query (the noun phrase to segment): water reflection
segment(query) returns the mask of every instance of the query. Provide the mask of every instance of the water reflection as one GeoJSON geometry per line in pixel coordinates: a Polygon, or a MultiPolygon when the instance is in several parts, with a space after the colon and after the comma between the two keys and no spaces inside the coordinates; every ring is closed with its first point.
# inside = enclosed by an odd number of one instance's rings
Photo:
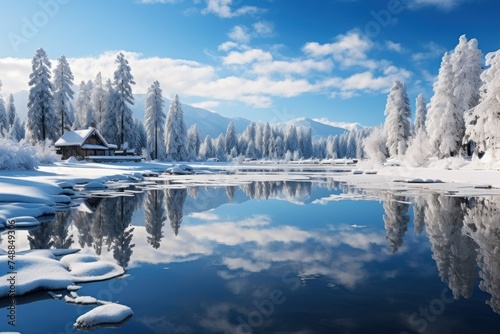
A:
{"type": "Polygon", "coordinates": [[[71,247],[92,248],[96,254],[110,253],[117,262],[126,269],[133,260],[136,243],[139,261],[149,262],[148,253],[158,261],[186,261],[219,254],[217,276],[227,281],[235,295],[249,288],[241,277],[285,267],[303,283],[308,279],[320,277],[327,278],[330,285],[354,289],[370,278],[385,279],[396,276],[398,272],[373,268],[374,264],[387,261],[415,244],[406,244],[409,234],[428,239],[431,253],[441,281],[449,287],[455,299],[471,298],[480,280],[479,288],[491,296],[488,303],[493,311],[500,314],[500,198],[461,198],[435,193],[413,197],[404,194],[353,188],[328,178],[313,182],[250,182],[239,186],[229,185],[215,187],[199,186],[181,187],[168,184],[162,189],[146,190],[133,196],[87,198],[77,210],[58,212],[54,222],[45,223],[27,233],[30,248],[67,248],[71,247]],[[383,214],[378,216],[374,224],[383,223],[384,229],[373,227],[357,228],[347,225],[323,225],[316,230],[310,230],[306,223],[291,227],[287,221],[274,222],[270,215],[256,215],[226,222],[211,211],[228,203],[237,204],[256,199],[278,199],[297,204],[326,203],[333,200],[332,193],[342,193],[357,198],[361,195],[369,195],[382,201],[383,214]],[[144,210],[144,226],[131,223],[135,210],[144,210]],[[204,223],[193,224],[185,217],[196,218],[204,223]],[[408,231],[413,220],[413,233],[408,231]],[[218,251],[217,247],[224,247],[224,252],[218,251]]]}

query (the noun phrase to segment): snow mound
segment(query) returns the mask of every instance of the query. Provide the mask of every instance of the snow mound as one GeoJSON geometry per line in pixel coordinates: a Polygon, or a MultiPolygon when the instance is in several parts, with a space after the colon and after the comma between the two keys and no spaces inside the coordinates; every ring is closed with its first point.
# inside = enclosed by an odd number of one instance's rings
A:
{"type": "Polygon", "coordinates": [[[85,327],[90,327],[103,324],[110,324],[122,322],[124,320],[133,315],[133,311],[128,307],[124,305],[114,303],[110,303],[105,305],[99,306],[93,309],[77,318],[74,327],[78,328],[85,327]]]}
{"type": "Polygon", "coordinates": [[[96,181],[91,181],[79,187],[79,188],[84,190],[87,189],[105,189],[106,187],[102,182],[96,181]]]}
{"type": "MultiPolygon", "coordinates": [[[[16,284],[16,295],[22,295],[37,290],[57,290],[66,288],[74,283],[97,281],[111,278],[124,274],[123,268],[113,263],[101,260],[96,256],[91,259],[91,257],[79,254],[72,254],[63,256],[60,261],[55,257],[59,253],[52,250],[31,250],[26,252],[18,253],[15,258],[15,264],[16,274],[8,273],[0,277],[0,298],[8,295],[10,286],[9,280],[15,274],[14,280],[16,284]],[[81,261],[82,257],[86,262],[81,261]]],[[[8,256],[4,252],[0,252],[0,263],[8,263],[8,256]]],[[[60,252],[63,254],[68,252],[60,252]]]]}

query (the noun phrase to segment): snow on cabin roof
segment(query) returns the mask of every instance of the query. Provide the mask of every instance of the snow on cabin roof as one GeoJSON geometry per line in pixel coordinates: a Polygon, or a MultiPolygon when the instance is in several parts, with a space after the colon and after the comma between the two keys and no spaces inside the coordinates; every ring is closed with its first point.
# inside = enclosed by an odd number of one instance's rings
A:
{"type": "Polygon", "coordinates": [[[96,129],[92,127],[85,130],[70,131],[65,133],[55,142],[54,146],[82,146],[89,137],[95,132],[104,145],[108,148],[112,148],[113,144],[108,144],[106,141],[96,129]]]}

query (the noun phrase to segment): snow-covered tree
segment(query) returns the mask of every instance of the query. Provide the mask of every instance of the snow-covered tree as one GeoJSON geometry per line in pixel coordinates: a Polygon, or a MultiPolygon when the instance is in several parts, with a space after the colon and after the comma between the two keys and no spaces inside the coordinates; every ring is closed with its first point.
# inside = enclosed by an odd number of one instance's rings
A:
{"type": "Polygon", "coordinates": [[[216,158],[217,158],[221,161],[226,161],[227,159],[225,144],[225,138],[223,134],[221,133],[215,140],[214,145],[216,153],[216,158]]]}
{"type": "Polygon", "coordinates": [[[192,124],[187,133],[187,140],[188,160],[191,161],[195,161],[198,157],[200,153],[200,150],[201,142],[200,136],[196,122],[195,124],[192,124]]]}
{"type": "Polygon", "coordinates": [[[363,148],[365,152],[366,157],[371,160],[377,162],[384,162],[388,156],[386,144],[387,140],[385,132],[383,128],[378,127],[373,129],[370,135],[366,139],[365,137],[363,148]]]}
{"type": "Polygon", "coordinates": [[[423,130],[421,130],[410,140],[408,148],[406,152],[405,160],[413,167],[419,167],[424,165],[432,154],[431,147],[427,133],[423,130]]]}
{"type": "Polygon", "coordinates": [[[119,130],[118,121],[117,106],[119,98],[117,92],[114,88],[110,80],[108,80],[106,84],[106,93],[107,99],[106,103],[105,114],[101,128],[101,133],[108,143],[113,144],[117,144],[120,139],[118,136],[118,128],[119,130]]]}
{"type": "Polygon", "coordinates": [[[134,79],[131,73],[131,68],[123,53],[119,53],[115,61],[118,66],[114,73],[114,87],[117,94],[116,97],[117,99],[115,104],[118,127],[118,137],[120,146],[123,147],[124,143],[129,142],[133,135],[132,131],[133,121],[132,111],[129,105],[134,105],[134,99],[131,85],[135,84],[134,79]]]}
{"type": "Polygon", "coordinates": [[[166,116],[163,111],[164,101],[162,95],[162,90],[158,81],[156,81],[148,88],[148,92],[146,100],[146,105],[144,123],[147,135],[147,149],[152,159],[157,160],[155,159],[164,160],[166,157],[166,151],[164,143],[165,137],[164,131],[165,129],[165,120],[166,116]]]}
{"type": "Polygon", "coordinates": [[[103,84],[102,77],[101,73],[99,71],[94,80],[92,93],[91,98],[92,109],[94,113],[94,118],[96,123],[96,127],[102,134],[103,128],[104,119],[106,115],[107,99],[108,99],[107,92],[103,84]]]}
{"type": "Polygon", "coordinates": [[[500,115],[497,110],[500,110],[500,50],[486,55],[486,63],[487,69],[482,73],[481,77],[483,84],[480,89],[482,93],[482,99],[480,103],[467,114],[466,121],[466,139],[474,141],[477,145],[477,150],[480,152],[490,151],[493,155],[500,142],[500,115]]]}
{"type": "Polygon", "coordinates": [[[75,120],[73,128],[76,130],[82,129],[86,129],[89,127],[95,127],[96,125],[94,115],[94,111],[91,99],[93,88],[93,83],[89,80],[87,83],[83,81],[80,84],[76,101],[75,102],[75,120]]]}
{"type": "Polygon", "coordinates": [[[24,136],[24,129],[21,123],[17,114],[16,109],[14,102],[14,98],[11,93],[8,100],[7,109],[7,117],[9,125],[9,135],[8,137],[12,139],[17,141],[21,140],[24,136]]]}
{"type": "Polygon", "coordinates": [[[72,88],[74,77],[65,56],[64,55],[57,59],[57,65],[54,71],[54,105],[58,126],[57,138],[61,136],[68,130],[70,130],[74,119],[74,113],[72,103],[74,92],[72,88]]]}
{"type": "Polygon", "coordinates": [[[312,131],[311,127],[308,127],[304,130],[299,132],[299,144],[301,155],[303,158],[308,159],[312,157],[313,155],[312,135],[312,131]]]}
{"type": "Polygon", "coordinates": [[[0,80],[0,138],[2,138],[7,137],[9,130],[9,125],[7,112],[5,104],[3,97],[1,93],[2,82],[0,80]]]}
{"type": "Polygon", "coordinates": [[[229,122],[228,126],[226,130],[225,138],[225,142],[226,154],[230,154],[232,149],[238,145],[238,141],[236,131],[233,122],[229,122]]]}
{"type": "Polygon", "coordinates": [[[206,159],[215,157],[216,152],[211,138],[208,134],[201,145],[199,154],[201,159],[206,159]]]}
{"type": "Polygon", "coordinates": [[[416,110],[415,115],[414,130],[415,134],[417,134],[421,131],[425,131],[426,132],[425,124],[427,113],[427,107],[425,97],[422,93],[420,94],[419,94],[416,100],[416,110]]]}
{"type": "Polygon", "coordinates": [[[441,123],[444,114],[451,114],[454,107],[453,98],[453,78],[452,67],[450,63],[450,54],[446,52],[442,59],[437,80],[434,84],[433,90],[434,94],[431,99],[429,105],[426,122],[426,127],[432,149],[435,153],[439,153],[439,147],[445,132],[453,131],[453,129],[443,129],[441,123]]]}
{"type": "Polygon", "coordinates": [[[133,135],[131,136],[130,147],[134,148],[137,155],[141,155],[143,152],[144,154],[143,149],[146,149],[147,145],[147,135],[145,127],[143,122],[137,119],[134,119],[132,131],[133,131],[133,135]]]}
{"type": "Polygon", "coordinates": [[[167,155],[175,161],[182,161],[187,160],[188,156],[187,151],[187,136],[182,107],[177,94],[171,102],[167,118],[165,132],[165,144],[167,155]]]}
{"type": "Polygon", "coordinates": [[[28,108],[26,126],[26,139],[33,144],[39,141],[44,141],[47,139],[56,140],[57,130],[57,125],[54,107],[53,92],[53,86],[51,82],[51,72],[50,70],[51,64],[44,49],[40,48],[36,52],[32,60],[32,72],[29,77],[29,84],[30,88],[28,102],[28,108]]]}
{"type": "Polygon", "coordinates": [[[290,124],[287,128],[286,131],[284,139],[286,152],[287,151],[294,152],[294,151],[298,151],[300,148],[298,139],[298,135],[296,127],[290,124]]]}
{"type": "Polygon", "coordinates": [[[387,141],[387,146],[389,155],[395,157],[404,154],[407,148],[409,139],[411,135],[411,127],[410,123],[411,113],[408,97],[406,91],[406,86],[399,81],[395,81],[388,96],[385,111],[386,119],[384,125],[384,130],[387,141]]]}

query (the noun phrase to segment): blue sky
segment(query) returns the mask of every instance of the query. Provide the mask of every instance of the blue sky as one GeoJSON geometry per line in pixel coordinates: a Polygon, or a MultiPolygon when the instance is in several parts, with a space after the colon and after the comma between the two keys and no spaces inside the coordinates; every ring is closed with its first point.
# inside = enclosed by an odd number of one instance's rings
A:
{"type": "Polygon", "coordinates": [[[136,82],[133,92],[144,93],[153,80],[159,80],[167,98],[179,93],[181,102],[207,108],[223,115],[244,117],[252,120],[278,122],[296,117],[325,118],[334,122],[356,122],[366,125],[376,125],[384,122],[384,111],[387,93],[394,80],[406,82],[412,106],[418,93],[423,92],[429,101],[432,94],[432,86],[443,52],[454,49],[460,35],[466,34],[468,38],[477,38],[484,55],[500,48],[499,19],[500,2],[496,0],[257,0],[38,0],[12,1],[0,0],[0,12],[4,14],[0,23],[0,77],[3,95],[28,88],[27,84],[31,58],[37,48],[43,47],[53,61],[62,54],[68,58],[75,76],[75,83],[94,78],[99,70],[106,77],[111,77],[115,66],[114,59],[119,51],[124,51],[130,62],[136,82]]]}

